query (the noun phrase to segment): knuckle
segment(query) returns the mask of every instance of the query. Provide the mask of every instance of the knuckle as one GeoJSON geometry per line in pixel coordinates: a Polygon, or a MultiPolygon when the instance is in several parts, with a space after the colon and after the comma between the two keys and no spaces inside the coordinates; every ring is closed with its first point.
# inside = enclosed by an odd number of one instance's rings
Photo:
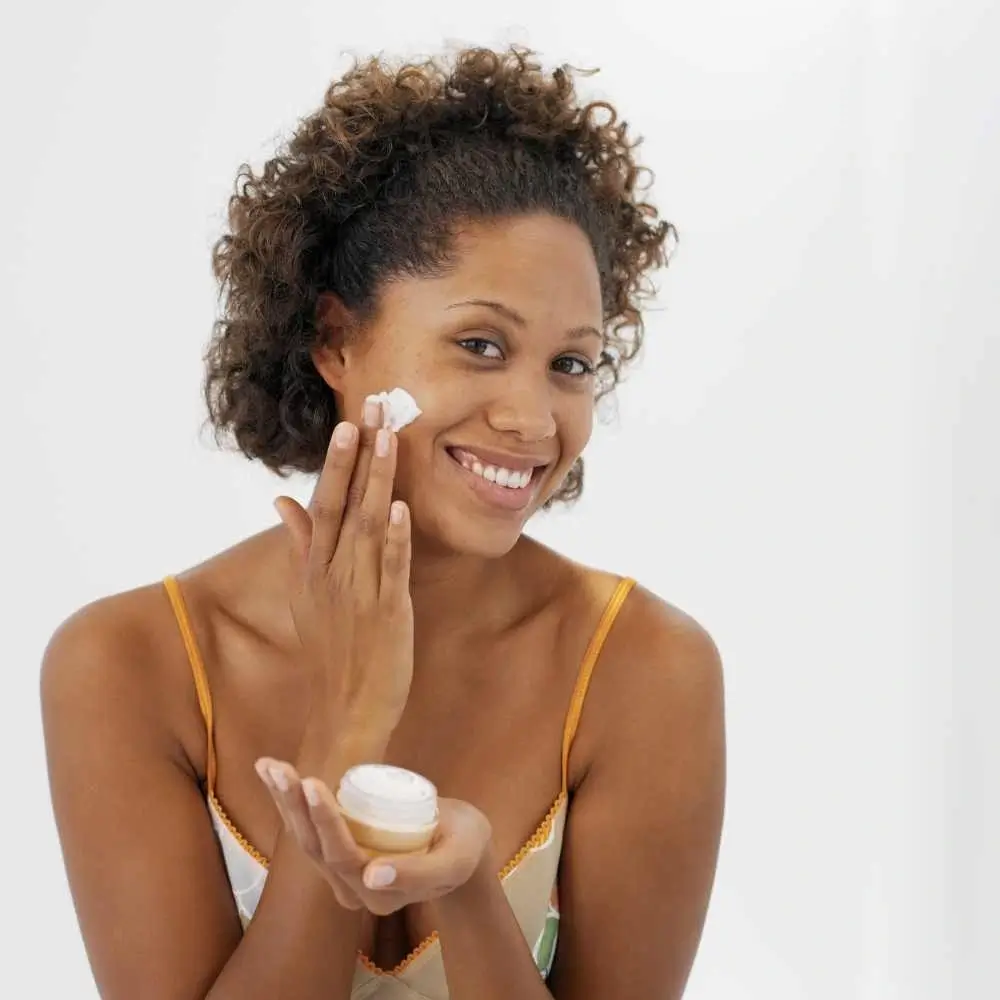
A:
{"type": "Polygon", "coordinates": [[[347,495],[347,501],[350,506],[360,506],[365,492],[363,487],[358,483],[354,483],[349,487],[347,495]]]}
{"type": "Polygon", "coordinates": [[[359,533],[368,538],[372,537],[376,534],[377,528],[377,521],[370,511],[362,508],[358,514],[358,527],[359,533]]]}
{"type": "Polygon", "coordinates": [[[355,582],[353,574],[353,566],[347,558],[334,561],[331,565],[332,572],[327,576],[326,585],[328,595],[341,602],[354,598],[355,582]]]}
{"type": "Polygon", "coordinates": [[[321,558],[317,557],[308,563],[307,570],[307,578],[310,592],[308,598],[313,601],[319,598],[324,592],[332,587],[334,590],[339,589],[338,582],[334,574],[331,574],[321,558]]]}
{"type": "Polygon", "coordinates": [[[384,554],[384,574],[389,577],[395,579],[404,575],[406,564],[406,560],[402,551],[395,548],[387,550],[384,554]]]}
{"type": "Polygon", "coordinates": [[[312,516],[315,521],[328,521],[340,516],[340,510],[339,506],[324,500],[320,500],[313,503],[312,508],[312,516]]]}

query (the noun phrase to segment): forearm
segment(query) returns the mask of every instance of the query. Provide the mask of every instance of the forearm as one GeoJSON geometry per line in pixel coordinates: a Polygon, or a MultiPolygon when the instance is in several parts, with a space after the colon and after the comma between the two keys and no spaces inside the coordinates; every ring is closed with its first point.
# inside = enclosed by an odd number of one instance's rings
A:
{"type": "Polygon", "coordinates": [[[330,887],[290,834],[282,833],[269,870],[268,879],[255,914],[239,944],[208,993],[205,1000],[270,1000],[285,996],[311,1000],[348,1000],[359,941],[360,913],[340,907],[330,887]]]}
{"type": "MultiPolygon", "coordinates": [[[[362,912],[342,908],[326,880],[289,832],[282,832],[269,869],[267,881],[256,911],[240,942],[205,1000],[261,1000],[287,996],[302,1000],[348,1000],[356,967],[362,912]]],[[[384,754],[385,740],[359,739],[340,743],[332,754],[319,750],[319,742],[305,742],[294,763],[304,776],[318,776],[335,785],[341,774],[354,764],[380,759],[384,754]]]]}
{"type": "Polygon", "coordinates": [[[544,984],[530,950],[488,856],[466,884],[429,904],[433,921],[438,930],[451,1000],[546,1000],[552,1000],[552,995],[544,984]]]}

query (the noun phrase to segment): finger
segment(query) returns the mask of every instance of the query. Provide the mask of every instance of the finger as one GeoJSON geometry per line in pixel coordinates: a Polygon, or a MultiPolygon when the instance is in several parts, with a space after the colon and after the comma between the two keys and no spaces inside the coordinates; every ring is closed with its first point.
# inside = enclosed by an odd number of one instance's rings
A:
{"type": "Polygon", "coordinates": [[[400,606],[408,593],[410,578],[411,548],[411,526],[408,505],[402,501],[395,501],[391,506],[382,559],[382,567],[380,585],[380,602],[385,606],[391,608],[400,606]]]}
{"type": "Polygon", "coordinates": [[[368,593],[377,595],[388,526],[397,454],[397,436],[390,429],[380,429],[377,433],[376,444],[369,468],[369,475],[362,504],[356,512],[348,515],[350,523],[346,530],[352,531],[355,568],[360,586],[368,593]]]}
{"type": "Polygon", "coordinates": [[[285,496],[278,496],[274,502],[274,506],[282,522],[288,531],[291,538],[292,550],[297,562],[303,561],[307,556],[311,542],[312,530],[312,522],[308,513],[295,499],[285,496]]]}
{"type": "Polygon", "coordinates": [[[312,527],[309,557],[314,566],[324,567],[328,565],[336,549],[349,492],[352,474],[355,468],[359,438],[357,428],[351,423],[344,421],[337,425],[332,436],[323,466],[309,505],[309,511],[312,527]]]}
{"type": "Polygon", "coordinates": [[[339,905],[348,910],[361,910],[364,904],[348,884],[328,870],[323,860],[318,835],[308,810],[308,804],[303,787],[296,774],[294,783],[291,779],[294,769],[267,758],[263,758],[254,766],[271,793],[281,815],[285,828],[307,854],[322,866],[324,876],[334,893],[339,905]],[[295,782],[298,784],[298,791],[304,805],[297,809],[293,795],[295,782]],[[288,790],[281,789],[282,776],[288,779],[288,790]]]}
{"type": "Polygon", "coordinates": [[[355,843],[341,816],[334,797],[325,783],[308,777],[302,784],[303,790],[318,837],[325,874],[340,905],[349,910],[359,910],[365,905],[353,887],[360,884],[360,872],[368,858],[355,843]]]}
{"type": "Polygon", "coordinates": [[[313,778],[307,778],[302,782],[304,796],[308,807],[311,820],[317,835],[324,864],[335,874],[358,883],[361,872],[368,860],[367,856],[355,842],[341,814],[334,795],[325,783],[313,778]]]}
{"type": "Polygon", "coordinates": [[[263,758],[257,762],[258,774],[266,784],[276,804],[286,829],[292,834],[299,845],[310,857],[319,860],[321,856],[321,849],[317,833],[310,817],[308,805],[302,790],[300,778],[290,764],[268,758],[263,758]]]}
{"type": "Polygon", "coordinates": [[[292,832],[292,817],[287,812],[284,797],[276,779],[276,774],[272,773],[272,766],[275,762],[267,758],[260,758],[255,763],[255,769],[259,777],[266,788],[278,812],[284,829],[288,832],[292,832]]]}
{"type": "Polygon", "coordinates": [[[374,451],[377,432],[381,428],[383,419],[381,403],[366,400],[363,409],[360,433],[360,445],[358,455],[349,486],[347,500],[347,517],[360,508],[365,494],[370,466],[374,451]]]}

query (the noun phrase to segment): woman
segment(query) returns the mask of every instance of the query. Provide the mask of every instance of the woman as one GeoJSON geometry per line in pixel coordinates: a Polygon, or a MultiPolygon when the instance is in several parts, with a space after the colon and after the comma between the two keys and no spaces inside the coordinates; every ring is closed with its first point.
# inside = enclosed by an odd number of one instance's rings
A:
{"type": "Polygon", "coordinates": [[[41,688],[53,799],[74,900],[100,993],[109,999],[335,998],[498,1000],[680,997],[694,958],[714,876],[725,794],[722,671],[712,639],[690,617],[627,580],[573,563],[521,534],[532,512],[578,496],[595,399],[611,388],[641,343],[640,297],[673,229],[638,198],[632,145],[610,107],[580,107],[568,71],[544,74],[529,52],[469,50],[445,62],[391,67],[377,60],[352,68],[259,176],[244,168],[214,260],[226,303],[208,355],[207,398],[213,424],[271,470],[319,473],[308,510],[286,496],[277,500],[281,523],[166,581],[94,602],[63,623],[47,646],[41,688]],[[426,856],[369,858],[355,845],[333,801],[339,778],[354,763],[394,762],[429,777],[441,791],[439,833],[426,856]],[[369,395],[405,387],[423,413],[397,435],[369,395]]]}

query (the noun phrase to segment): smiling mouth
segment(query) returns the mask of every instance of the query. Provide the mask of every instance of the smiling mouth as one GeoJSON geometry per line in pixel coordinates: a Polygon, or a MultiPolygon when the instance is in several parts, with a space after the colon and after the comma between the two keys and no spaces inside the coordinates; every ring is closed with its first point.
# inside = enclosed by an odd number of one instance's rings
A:
{"type": "Polygon", "coordinates": [[[485,464],[473,454],[458,448],[446,448],[447,452],[453,463],[461,472],[473,490],[482,499],[505,510],[520,511],[527,507],[535,497],[542,474],[547,466],[534,466],[529,469],[515,470],[485,464]]]}
{"type": "Polygon", "coordinates": [[[543,467],[538,465],[523,469],[511,469],[486,463],[475,454],[462,449],[453,447],[448,449],[449,453],[453,459],[465,469],[489,482],[508,489],[515,490],[525,489],[532,481],[536,472],[543,467]]]}

